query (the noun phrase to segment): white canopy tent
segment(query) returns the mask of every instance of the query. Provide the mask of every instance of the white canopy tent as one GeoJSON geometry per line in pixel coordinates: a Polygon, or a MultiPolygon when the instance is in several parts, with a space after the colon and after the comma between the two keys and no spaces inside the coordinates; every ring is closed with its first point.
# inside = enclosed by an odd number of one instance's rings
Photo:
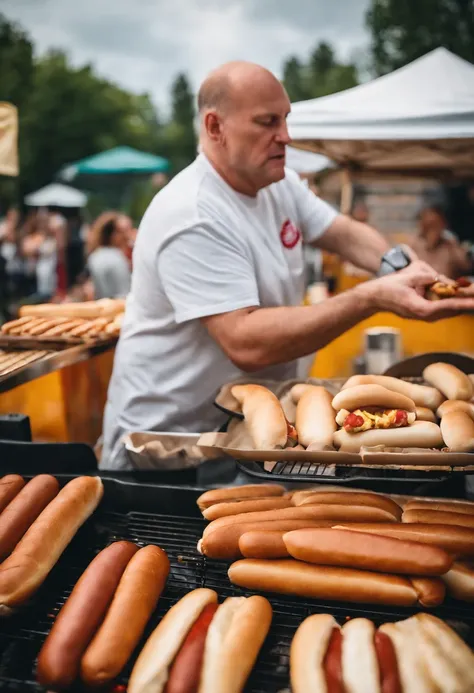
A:
{"type": "Polygon", "coordinates": [[[474,66],[443,48],[439,48],[390,74],[348,90],[324,97],[294,104],[289,119],[290,134],[296,147],[322,154],[344,166],[376,171],[411,172],[415,170],[434,173],[447,172],[474,174],[474,66]]]}
{"type": "Polygon", "coordinates": [[[67,208],[80,208],[85,206],[88,198],[86,194],[72,187],[56,183],[52,183],[30,194],[25,197],[25,202],[28,206],[41,207],[55,206],[67,208]]]}
{"type": "Polygon", "coordinates": [[[286,147],[286,166],[297,172],[299,174],[315,174],[328,168],[332,168],[334,165],[328,158],[322,155],[307,151],[300,150],[290,146],[286,147]]]}

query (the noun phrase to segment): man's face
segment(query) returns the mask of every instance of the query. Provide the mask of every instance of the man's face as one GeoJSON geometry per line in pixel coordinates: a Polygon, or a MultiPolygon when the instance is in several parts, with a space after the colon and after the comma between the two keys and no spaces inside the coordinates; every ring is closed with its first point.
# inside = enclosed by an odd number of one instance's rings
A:
{"type": "Polygon", "coordinates": [[[440,239],[445,227],[445,221],[436,210],[427,209],[422,212],[420,219],[420,227],[421,235],[425,238],[429,236],[433,239],[440,239]]]}
{"type": "Polygon", "coordinates": [[[291,105],[283,88],[276,80],[268,79],[259,84],[252,84],[246,89],[235,95],[223,114],[219,116],[220,125],[219,138],[220,150],[226,166],[231,168],[254,187],[256,191],[284,178],[285,154],[286,145],[290,143],[286,121],[291,105]]]}

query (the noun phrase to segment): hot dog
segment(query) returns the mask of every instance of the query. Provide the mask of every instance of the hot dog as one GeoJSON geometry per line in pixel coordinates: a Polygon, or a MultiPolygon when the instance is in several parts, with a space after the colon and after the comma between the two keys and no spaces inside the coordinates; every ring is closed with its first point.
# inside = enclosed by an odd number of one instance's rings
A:
{"type": "Polygon", "coordinates": [[[360,385],[355,387],[344,389],[337,394],[332,401],[332,406],[336,412],[336,423],[349,433],[357,433],[370,430],[401,428],[411,424],[416,420],[415,404],[412,400],[404,395],[389,390],[379,385],[360,385]]]}
{"type": "Polygon", "coordinates": [[[275,510],[241,514],[220,518],[208,524],[203,533],[203,537],[207,537],[212,532],[221,527],[246,523],[256,523],[256,529],[263,522],[291,520],[331,521],[340,523],[341,521],[352,522],[374,521],[387,522],[394,522],[394,515],[383,508],[366,505],[328,504],[312,505],[292,507],[275,510]]]}
{"type": "Polygon", "coordinates": [[[285,493],[285,487],[275,484],[254,484],[252,485],[246,485],[227,488],[215,489],[207,491],[199,496],[197,500],[198,507],[203,511],[215,504],[225,502],[236,502],[252,500],[258,500],[281,496],[285,493]]]}
{"type": "Polygon", "coordinates": [[[403,380],[389,376],[375,375],[357,375],[349,378],[344,384],[342,389],[345,389],[360,385],[379,385],[384,387],[389,390],[402,394],[414,401],[416,407],[425,407],[432,410],[436,410],[444,400],[444,396],[435,388],[407,382],[403,380]]]}
{"type": "Polygon", "coordinates": [[[349,491],[343,492],[320,491],[312,494],[297,496],[293,498],[293,502],[297,507],[316,504],[353,505],[358,506],[365,505],[382,509],[393,516],[393,520],[400,520],[402,513],[401,507],[389,498],[374,493],[349,491]]]}
{"type": "Polygon", "coordinates": [[[337,427],[335,422],[333,410],[331,404],[333,398],[325,388],[311,385],[300,384],[293,387],[291,391],[291,396],[296,405],[296,417],[295,424],[299,442],[306,447],[311,446],[313,450],[332,447],[332,437],[337,427]]]}
{"type": "Polygon", "coordinates": [[[441,547],[454,556],[470,558],[474,558],[474,530],[463,527],[457,527],[453,525],[413,523],[354,523],[352,524],[338,524],[333,526],[338,529],[346,529],[402,539],[415,541],[424,544],[441,547]]]}
{"type": "Polygon", "coordinates": [[[238,544],[241,555],[247,558],[264,558],[268,559],[289,557],[289,553],[283,540],[285,530],[256,530],[247,532],[240,536],[238,544]]]}
{"type": "Polygon", "coordinates": [[[203,515],[207,520],[212,521],[223,517],[235,515],[269,510],[282,509],[291,506],[291,500],[283,497],[274,497],[264,499],[225,503],[221,502],[203,510],[203,515]]]}
{"type": "Polygon", "coordinates": [[[474,565],[462,562],[455,562],[452,567],[442,578],[447,588],[449,594],[459,600],[470,602],[474,602],[474,565]]]}
{"type": "Polygon", "coordinates": [[[248,589],[320,599],[354,602],[388,604],[402,606],[413,606],[417,604],[417,594],[409,579],[403,577],[353,569],[327,566],[312,565],[291,559],[272,560],[242,559],[232,564],[227,572],[232,583],[248,589]]]}
{"type": "Polygon", "coordinates": [[[0,515],[0,561],[4,560],[14,549],[27,530],[48,504],[59,492],[59,483],[55,478],[49,475],[38,475],[27,483],[0,515]]]}
{"type": "Polygon", "coordinates": [[[456,367],[447,363],[438,362],[429,365],[423,371],[423,379],[438,389],[448,400],[462,400],[469,401],[473,396],[473,385],[468,376],[456,367]]]}
{"type": "Polygon", "coordinates": [[[241,693],[270,627],[273,612],[268,601],[261,596],[228,598],[217,607],[217,594],[211,590],[203,588],[190,592],[171,608],[148,639],[139,656],[133,669],[128,686],[128,693],[220,693],[241,693]],[[207,606],[207,610],[203,619],[203,613],[207,606]]]}
{"type": "Polygon", "coordinates": [[[26,484],[25,480],[19,475],[12,474],[4,476],[0,480],[0,513],[1,513],[26,484]]]}
{"type": "Polygon", "coordinates": [[[129,562],[121,578],[104,620],[85,652],[81,662],[80,671],[82,680],[89,686],[102,685],[113,680],[125,666],[139,640],[164,588],[169,572],[170,565],[166,553],[157,546],[148,545],[137,552],[129,562]]]}
{"type": "Polygon", "coordinates": [[[440,419],[446,414],[452,411],[456,411],[458,410],[466,412],[472,418],[474,418],[474,403],[461,400],[447,400],[443,402],[437,410],[437,415],[440,419]]]}
{"type": "Polygon", "coordinates": [[[469,452],[474,451],[474,421],[470,414],[458,409],[447,412],[442,416],[440,425],[441,431],[444,441],[451,452],[469,452]]]}
{"type": "Polygon", "coordinates": [[[299,560],[314,564],[355,568],[377,572],[416,575],[439,576],[448,571],[452,565],[453,559],[447,552],[438,547],[422,545],[412,541],[404,541],[399,539],[335,529],[316,528],[291,531],[283,535],[283,540],[290,555],[299,560]]]}
{"type": "Polygon", "coordinates": [[[39,654],[37,670],[37,679],[40,684],[56,691],[68,688],[78,676],[81,658],[101,623],[104,617],[128,562],[138,550],[138,546],[130,542],[120,541],[112,544],[99,553],[90,564],[76,584],[70,596],[56,618],[52,628],[39,654]]]}
{"type": "Polygon", "coordinates": [[[0,566],[0,615],[9,615],[12,609],[26,601],[42,583],[79,528],[95,510],[103,495],[103,485],[100,477],[78,477],[67,483],[59,493],[46,507],[30,527],[12,553],[0,566]]]}
{"type": "Polygon", "coordinates": [[[460,527],[465,527],[474,530],[474,516],[467,514],[434,510],[407,510],[403,512],[402,521],[404,523],[415,523],[438,524],[454,525],[460,527]]]}
{"type": "Polygon", "coordinates": [[[440,427],[434,423],[423,421],[415,421],[412,425],[396,429],[369,430],[359,433],[349,433],[344,429],[338,430],[334,435],[334,446],[345,452],[358,453],[362,447],[373,447],[378,446],[408,448],[406,447],[433,448],[442,447],[443,443],[440,427]]]}
{"type": "Polygon", "coordinates": [[[280,403],[276,395],[263,386],[250,384],[252,385],[236,385],[231,388],[231,393],[241,406],[247,427],[256,449],[261,450],[271,450],[285,447],[288,441],[289,430],[287,421],[280,403]]]}
{"type": "Polygon", "coordinates": [[[225,560],[234,560],[242,556],[239,546],[240,539],[245,533],[256,529],[260,530],[282,531],[282,532],[316,526],[330,526],[335,522],[331,521],[316,521],[308,519],[300,520],[278,520],[255,523],[255,522],[237,524],[219,527],[207,534],[203,535],[202,539],[198,543],[197,549],[201,553],[210,558],[225,560]]]}
{"type": "Polygon", "coordinates": [[[413,510],[434,510],[472,515],[474,515],[474,502],[453,500],[453,501],[438,500],[436,499],[422,500],[414,499],[407,502],[404,507],[404,511],[413,510]]]}

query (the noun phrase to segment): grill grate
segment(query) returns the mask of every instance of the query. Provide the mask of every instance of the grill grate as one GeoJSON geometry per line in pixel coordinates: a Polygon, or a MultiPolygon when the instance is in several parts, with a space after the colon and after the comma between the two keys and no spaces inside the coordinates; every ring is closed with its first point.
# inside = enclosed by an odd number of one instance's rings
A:
{"type": "MultiPolygon", "coordinates": [[[[34,674],[36,657],[57,613],[77,580],[95,554],[111,542],[120,539],[129,539],[141,544],[152,543],[159,545],[167,551],[171,564],[171,570],[166,589],[148,626],[144,639],[157,624],[168,608],[191,589],[203,586],[215,589],[221,600],[227,596],[249,595],[248,591],[232,586],[227,577],[227,564],[208,560],[198,554],[195,547],[205,525],[203,520],[190,517],[174,516],[132,511],[123,513],[104,509],[97,512],[93,521],[80,530],[30,604],[21,610],[11,619],[0,622],[0,691],[7,693],[44,693],[44,689],[35,682],[34,674]]],[[[311,613],[330,611],[342,624],[349,617],[363,616],[373,619],[376,624],[406,617],[414,613],[411,609],[357,605],[335,604],[271,595],[267,595],[275,612],[271,630],[246,689],[246,693],[277,693],[288,686],[288,649],[294,632],[303,619],[311,613]]],[[[438,609],[436,613],[452,625],[474,647],[474,614],[453,602],[438,609]]],[[[117,683],[126,685],[135,656],[117,683]]]]}

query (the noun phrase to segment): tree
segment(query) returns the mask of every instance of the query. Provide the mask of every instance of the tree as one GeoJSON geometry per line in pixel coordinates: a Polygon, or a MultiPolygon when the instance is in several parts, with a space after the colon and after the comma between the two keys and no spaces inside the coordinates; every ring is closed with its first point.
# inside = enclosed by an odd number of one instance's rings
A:
{"type": "Polygon", "coordinates": [[[284,63],[283,72],[283,82],[289,97],[292,102],[302,101],[308,99],[309,95],[306,86],[305,69],[297,57],[292,56],[284,63]]]}
{"type": "Polygon", "coordinates": [[[170,141],[173,152],[172,162],[174,170],[178,170],[184,167],[193,161],[196,155],[197,149],[197,143],[194,123],[195,117],[194,96],[188,78],[184,73],[178,74],[171,87],[171,107],[172,118],[165,131],[166,136],[170,141]]]}
{"type": "Polygon", "coordinates": [[[319,75],[323,75],[329,72],[336,64],[335,54],[333,49],[327,42],[320,42],[312,54],[309,61],[310,67],[314,74],[319,75]]]}
{"type": "Polygon", "coordinates": [[[374,70],[377,75],[385,74],[410,62],[441,45],[469,61],[474,62],[474,5],[473,0],[400,0],[372,0],[366,16],[366,23],[371,35],[371,51],[374,70]]]}

